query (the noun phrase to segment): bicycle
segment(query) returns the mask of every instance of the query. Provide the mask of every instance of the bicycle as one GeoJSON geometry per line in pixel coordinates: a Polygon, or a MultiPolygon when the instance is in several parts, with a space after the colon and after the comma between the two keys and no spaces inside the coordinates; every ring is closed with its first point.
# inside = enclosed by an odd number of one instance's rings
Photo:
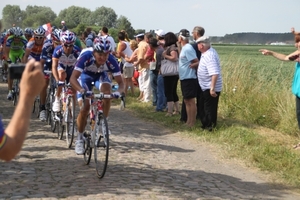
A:
{"type": "MultiPolygon", "coordinates": [[[[121,98],[121,106],[124,110],[125,102],[125,95],[117,96],[113,94],[105,94],[101,93],[99,94],[91,94],[91,98],[89,99],[90,107],[89,116],[88,118],[90,126],[90,132],[84,132],[84,146],[85,150],[84,155],[84,161],[87,166],[90,162],[93,148],[94,150],[94,158],[96,166],[96,170],[98,178],[100,179],[104,177],[107,168],[109,152],[109,137],[110,131],[108,128],[107,118],[103,115],[103,99],[108,98],[108,99],[117,98],[121,98]],[[101,155],[103,157],[101,160],[101,155]],[[96,99],[96,101],[92,100],[96,99]]],[[[83,105],[84,103],[85,95],[83,95],[83,105]]]]}
{"type": "Polygon", "coordinates": [[[10,78],[13,79],[12,93],[12,97],[13,105],[15,106],[17,104],[18,100],[18,98],[20,91],[19,85],[21,76],[25,67],[25,64],[20,64],[21,60],[20,58],[17,58],[15,63],[12,64],[10,60],[7,61],[8,64],[9,62],[10,78]]]}
{"type": "Polygon", "coordinates": [[[52,71],[48,70],[44,70],[44,74],[45,73],[49,75],[49,84],[46,99],[45,105],[46,113],[46,121],[48,125],[50,125],[51,130],[54,134],[56,128],[56,124],[54,112],[52,111],[52,107],[55,97],[56,82],[54,76],[52,75],[52,71]]]}
{"type": "Polygon", "coordinates": [[[69,148],[71,148],[74,139],[75,121],[75,107],[76,103],[73,98],[73,93],[71,85],[69,84],[66,85],[65,82],[60,82],[59,80],[58,85],[59,86],[63,86],[63,88],[60,99],[61,103],[61,111],[63,112],[58,112],[55,114],[56,126],[58,135],[58,139],[62,140],[64,131],[65,131],[67,146],[69,148]]]}

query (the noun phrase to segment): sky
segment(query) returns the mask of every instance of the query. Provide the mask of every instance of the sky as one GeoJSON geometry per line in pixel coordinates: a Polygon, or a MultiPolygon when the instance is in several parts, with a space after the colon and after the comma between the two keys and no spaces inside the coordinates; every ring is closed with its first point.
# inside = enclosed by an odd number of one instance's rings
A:
{"type": "MultiPolygon", "coordinates": [[[[145,29],[146,31],[158,29],[162,29],[166,32],[170,31],[176,33],[184,28],[192,31],[195,26],[201,26],[205,28],[205,35],[210,36],[222,36],[229,34],[247,32],[274,33],[285,33],[290,32],[291,27],[295,27],[295,31],[300,31],[300,16],[299,12],[300,0],[125,0],[108,0],[104,1],[100,0],[74,0],[70,1],[64,0],[53,0],[49,1],[33,0],[9,0],[9,5],[19,5],[22,11],[29,5],[44,6],[50,7],[58,16],[60,11],[74,5],[77,6],[87,8],[93,11],[98,7],[104,6],[112,8],[118,16],[122,15],[127,17],[134,29],[145,29]]],[[[2,10],[7,4],[0,3],[0,10],[1,13],[0,18],[2,18],[2,10]]]]}

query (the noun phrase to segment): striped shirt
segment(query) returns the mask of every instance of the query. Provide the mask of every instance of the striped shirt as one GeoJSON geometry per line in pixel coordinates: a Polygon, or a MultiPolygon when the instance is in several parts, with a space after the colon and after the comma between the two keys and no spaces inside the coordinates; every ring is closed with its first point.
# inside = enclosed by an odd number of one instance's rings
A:
{"type": "Polygon", "coordinates": [[[218,54],[215,49],[214,50],[211,46],[206,52],[202,53],[201,58],[199,62],[197,74],[198,78],[198,81],[203,91],[211,88],[211,85],[212,75],[218,75],[218,77],[216,82],[215,89],[216,92],[220,92],[222,89],[222,81],[221,68],[218,54]]]}

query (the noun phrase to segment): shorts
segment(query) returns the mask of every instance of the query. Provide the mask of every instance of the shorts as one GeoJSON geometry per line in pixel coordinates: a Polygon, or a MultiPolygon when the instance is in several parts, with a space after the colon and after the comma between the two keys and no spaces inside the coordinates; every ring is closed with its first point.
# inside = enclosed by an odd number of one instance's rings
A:
{"type": "Polygon", "coordinates": [[[185,79],[180,81],[181,85],[181,89],[183,98],[185,99],[189,99],[197,97],[197,93],[198,85],[199,84],[197,79],[185,79]]]}
{"type": "MultiPolygon", "coordinates": [[[[111,84],[111,81],[108,76],[107,72],[102,72],[100,73],[99,73],[91,75],[90,74],[82,73],[79,78],[78,81],[80,83],[81,87],[88,91],[92,91],[93,87],[93,84],[99,91],[100,89],[102,84],[105,83],[111,84]]],[[[77,98],[78,100],[82,99],[82,95],[78,92],[77,93],[77,98]]]]}
{"type": "Polygon", "coordinates": [[[126,65],[123,69],[123,74],[124,78],[132,78],[133,76],[134,71],[134,67],[126,67],[126,65]]]}

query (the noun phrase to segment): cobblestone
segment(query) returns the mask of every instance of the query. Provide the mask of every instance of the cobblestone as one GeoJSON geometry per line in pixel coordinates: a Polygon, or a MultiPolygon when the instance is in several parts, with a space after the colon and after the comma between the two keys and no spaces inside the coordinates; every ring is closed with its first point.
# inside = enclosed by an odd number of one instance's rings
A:
{"type": "MultiPolygon", "coordinates": [[[[210,146],[191,139],[179,133],[175,133],[153,123],[144,121],[137,118],[128,111],[121,111],[113,107],[109,119],[109,125],[112,131],[111,138],[111,146],[107,171],[105,177],[99,181],[96,175],[94,162],[92,159],[90,165],[84,165],[83,156],[75,155],[74,146],[70,149],[66,148],[66,140],[57,140],[57,134],[50,132],[49,126],[41,122],[33,116],[31,122],[30,129],[21,152],[13,161],[8,163],[0,162],[0,199],[41,199],[45,200],[68,199],[114,199],[118,200],[147,199],[159,200],[204,199],[285,199],[289,200],[300,199],[299,195],[292,192],[291,188],[269,183],[260,173],[243,167],[233,162],[221,160],[210,146]]],[[[0,113],[7,125],[14,109],[12,102],[6,101],[6,85],[0,82],[0,113]]]]}

